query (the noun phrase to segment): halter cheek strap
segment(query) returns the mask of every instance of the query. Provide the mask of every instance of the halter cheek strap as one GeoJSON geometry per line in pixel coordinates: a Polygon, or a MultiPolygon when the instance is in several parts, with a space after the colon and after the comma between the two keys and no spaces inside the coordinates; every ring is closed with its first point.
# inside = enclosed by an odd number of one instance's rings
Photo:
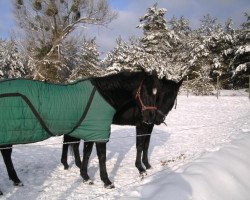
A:
{"type": "Polygon", "coordinates": [[[137,99],[138,98],[142,108],[142,111],[149,110],[157,110],[157,107],[153,106],[145,106],[145,105],[142,100],[141,97],[141,88],[144,80],[142,80],[138,89],[136,93],[135,99],[137,99]]]}

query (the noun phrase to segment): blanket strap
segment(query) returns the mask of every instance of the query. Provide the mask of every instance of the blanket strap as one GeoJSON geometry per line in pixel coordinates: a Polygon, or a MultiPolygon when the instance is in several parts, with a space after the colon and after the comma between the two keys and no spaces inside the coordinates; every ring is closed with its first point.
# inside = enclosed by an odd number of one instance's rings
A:
{"type": "Polygon", "coordinates": [[[39,114],[38,112],[32,103],[27,96],[24,95],[20,93],[6,93],[4,94],[0,94],[0,98],[11,97],[21,97],[26,103],[28,105],[35,116],[44,130],[51,136],[55,136],[54,135],[49,129],[46,125],[42,118],[39,114]]]}
{"type": "MultiPolygon", "coordinates": [[[[0,94],[0,98],[11,97],[21,97],[26,103],[28,105],[35,116],[44,130],[51,136],[55,136],[56,135],[52,133],[46,125],[44,121],[32,103],[27,96],[24,95],[19,93],[6,93],[4,94],[0,94]]],[[[92,90],[92,91],[85,109],[80,119],[70,132],[65,134],[66,135],[70,134],[71,133],[80,126],[83,120],[85,119],[90,107],[96,91],[96,90],[95,86],[92,90]]]]}
{"type": "Polygon", "coordinates": [[[80,119],[74,128],[68,133],[67,133],[63,135],[68,135],[70,134],[78,128],[84,120],[85,119],[87,114],[89,110],[94,97],[96,91],[96,87],[95,86],[92,90],[92,91],[89,98],[88,102],[84,111],[80,119]]]}

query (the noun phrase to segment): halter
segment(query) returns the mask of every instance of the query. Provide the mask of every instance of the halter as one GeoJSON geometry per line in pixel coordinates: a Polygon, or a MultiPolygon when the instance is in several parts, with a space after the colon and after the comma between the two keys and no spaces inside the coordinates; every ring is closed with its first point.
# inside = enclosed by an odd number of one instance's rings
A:
{"type": "Polygon", "coordinates": [[[142,80],[138,89],[136,93],[135,99],[137,99],[138,98],[142,108],[142,111],[149,110],[157,110],[157,107],[153,106],[145,106],[141,98],[141,88],[144,80],[142,80]]]}

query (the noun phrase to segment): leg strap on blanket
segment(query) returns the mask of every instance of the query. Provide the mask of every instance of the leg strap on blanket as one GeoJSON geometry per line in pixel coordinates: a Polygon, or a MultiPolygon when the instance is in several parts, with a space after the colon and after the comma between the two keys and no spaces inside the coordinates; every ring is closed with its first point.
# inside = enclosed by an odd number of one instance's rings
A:
{"type": "MultiPolygon", "coordinates": [[[[35,116],[44,130],[51,136],[55,136],[56,135],[52,133],[46,125],[46,124],[34,106],[27,96],[24,95],[19,93],[6,93],[4,94],[0,94],[0,98],[11,97],[21,97],[26,103],[28,105],[35,116]]],[[[96,90],[95,86],[92,90],[92,91],[85,109],[81,117],[75,126],[70,132],[65,135],[67,135],[71,133],[80,126],[83,121],[85,118],[88,112],[95,94],[96,90]]]]}
{"type": "Polygon", "coordinates": [[[87,114],[89,110],[95,94],[96,90],[95,86],[92,90],[92,91],[87,104],[83,114],[78,122],[74,128],[68,133],[64,135],[69,135],[71,133],[76,129],[79,127],[86,117],[87,114]]]}

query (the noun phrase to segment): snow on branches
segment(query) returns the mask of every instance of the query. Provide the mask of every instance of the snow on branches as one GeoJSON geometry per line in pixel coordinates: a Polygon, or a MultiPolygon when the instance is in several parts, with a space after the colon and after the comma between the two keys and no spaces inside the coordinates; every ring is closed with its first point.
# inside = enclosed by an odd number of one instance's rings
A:
{"type": "Polygon", "coordinates": [[[135,41],[130,41],[130,44],[125,42],[120,39],[117,42],[117,47],[111,52],[110,52],[105,60],[105,65],[108,66],[108,72],[116,72],[124,70],[128,70],[132,71],[139,70],[143,70],[149,72],[156,71],[159,78],[164,78],[178,82],[184,77],[187,71],[188,67],[185,62],[180,62],[183,58],[184,54],[180,53],[181,47],[183,47],[182,39],[172,30],[167,26],[167,22],[164,18],[165,12],[166,14],[166,9],[158,9],[156,4],[149,8],[144,16],[140,18],[141,24],[137,27],[143,29],[144,36],[135,41]]]}
{"type": "Polygon", "coordinates": [[[0,40],[0,79],[16,78],[24,76],[26,72],[22,61],[21,54],[19,53],[15,44],[13,41],[8,41],[0,40]]]}
{"type": "Polygon", "coordinates": [[[104,61],[104,66],[108,66],[107,71],[109,73],[116,73],[122,71],[140,71],[142,70],[150,73],[157,72],[159,78],[165,77],[166,79],[171,80],[178,82],[182,77],[185,69],[177,65],[173,67],[169,67],[163,58],[158,54],[153,55],[153,54],[148,53],[145,49],[141,47],[139,43],[132,43],[130,44],[120,39],[117,42],[117,47],[111,52],[107,56],[104,61]]]}

